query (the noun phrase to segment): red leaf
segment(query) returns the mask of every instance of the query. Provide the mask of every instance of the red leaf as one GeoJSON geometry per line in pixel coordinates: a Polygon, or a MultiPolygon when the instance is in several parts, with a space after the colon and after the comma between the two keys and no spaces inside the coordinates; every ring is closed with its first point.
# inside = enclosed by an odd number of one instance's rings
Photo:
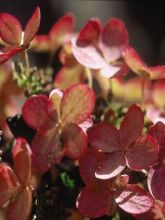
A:
{"type": "Polygon", "coordinates": [[[127,47],[123,52],[123,57],[126,63],[131,70],[138,75],[143,76],[150,76],[150,75],[149,71],[150,72],[148,67],[137,53],[132,47],[127,47]]]}
{"type": "Polygon", "coordinates": [[[127,162],[127,166],[134,170],[139,170],[146,169],[151,165],[156,162],[158,156],[159,148],[159,147],[156,141],[152,136],[148,135],[147,135],[143,137],[140,137],[129,147],[127,152],[126,153],[127,162]]]}
{"type": "Polygon", "coordinates": [[[101,31],[101,23],[99,19],[95,18],[91,18],[86,24],[80,32],[77,39],[77,43],[83,44],[87,44],[96,43],[99,39],[101,31]]]}
{"type": "Polygon", "coordinates": [[[155,138],[160,146],[159,158],[159,162],[162,162],[165,157],[165,125],[161,122],[157,122],[159,123],[155,123],[157,124],[155,125],[149,130],[149,134],[155,138]]]}
{"type": "Polygon", "coordinates": [[[28,22],[25,28],[24,34],[24,38],[23,45],[28,45],[34,37],[38,30],[40,23],[40,9],[41,8],[37,7],[34,12],[32,16],[28,22]]]}
{"type": "Polygon", "coordinates": [[[15,145],[13,149],[13,155],[14,165],[14,169],[19,180],[25,187],[28,186],[29,183],[31,178],[31,150],[27,143],[24,139],[20,138],[19,137],[16,141],[15,145]]]}
{"type": "Polygon", "coordinates": [[[76,84],[66,90],[62,98],[61,103],[61,119],[62,123],[66,124],[70,123],[74,123],[78,124],[86,120],[92,113],[94,108],[95,100],[95,96],[94,91],[84,84],[76,84]]]}
{"type": "Polygon", "coordinates": [[[151,194],[157,199],[158,199],[164,202],[165,200],[165,186],[164,188],[165,184],[165,165],[156,165],[152,167],[149,172],[148,177],[148,181],[147,179],[149,189],[151,194]]]}
{"type": "Polygon", "coordinates": [[[36,95],[38,96],[33,96],[27,99],[23,106],[22,110],[23,116],[24,119],[27,124],[35,129],[40,129],[43,125],[47,124],[50,120],[48,114],[48,99],[46,96],[42,95],[36,95]]]}
{"type": "Polygon", "coordinates": [[[0,166],[0,206],[1,206],[9,200],[13,195],[16,189],[16,187],[18,183],[18,181],[16,177],[14,172],[13,171],[7,164],[3,163],[1,163],[0,166]]]}
{"type": "Polygon", "coordinates": [[[50,169],[52,165],[59,162],[64,155],[65,151],[62,149],[60,135],[55,128],[53,128],[51,129],[38,131],[34,138],[33,139],[32,144],[32,148],[33,156],[32,154],[33,164],[39,172],[43,173],[50,169]]]}
{"type": "Polygon", "coordinates": [[[26,189],[23,189],[20,193],[15,199],[14,201],[10,202],[10,203],[7,209],[7,219],[10,220],[27,220],[31,212],[32,200],[32,196],[31,189],[30,191],[27,187],[26,189]]]}
{"type": "Polygon", "coordinates": [[[141,109],[141,108],[136,105],[132,105],[128,110],[124,118],[124,119],[121,124],[120,129],[120,137],[122,145],[126,147],[133,143],[140,135],[142,131],[144,124],[144,115],[141,109]],[[136,121],[135,119],[136,116],[136,121]]]}
{"type": "Polygon", "coordinates": [[[151,196],[144,190],[136,185],[132,185],[128,184],[124,189],[117,190],[115,199],[119,207],[123,209],[125,211],[132,214],[140,214],[145,212],[149,210],[153,204],[153,200],[151,196]]]}
{"type": "Polygon", "coordinates": [[[72,33],[74,28],[75,23],[75,19],[72,13],[68,13],[66,14],[58,20],[52,28],[49,34],[49,36],[51,43],[51,49],[58,49],[58,47],[62,46],[62,45],[65,41],[65,39],[67,35],[72,33]]]}
{"type": "Polygon", "coordinates": [[[121,57],[121,53],[124,48],[128,46],[128,40],[129,42],[128,36],[128,32],[125,25],[120,19],[113,18],[108,20],[103,30],[101,37],[101,45],[103,52],[104,50],[104,55],[107,61],[112,61],[116,60],[121,57]]]}
{"type": "Polygon", "coordinates": [[[77,208],[79,209],[80,213],[90,218],[96,218],[105,215],[109,215],[112,207],[114,207],[114,204],[113,197],[110,190],[103,188],[99,186],[93,186],[91,187],[85,187],[81,192],[78,197],[76,204],[77,208]]]}
{"type": "Polygon", "coordinates": [[[99,160],[102,155],[101,153],[96,150],[92,148],[88,148],[84,154],[80,157],[79,162],[79,166],[80,174],[84,182],[89,185],[93,184],[97,184],[98,181],[95,176],[95,172],[99,165],[99,160]]]}
{"type": "Polygon", "coordinates": [[[102,151],[106,153],[111,152],[118,150],[120,150],[121,146],[119,134],[119,132],[116,128],[112,126],[107,123],[99,123],[101,124],[96,124],[92,127],[89,129],[88,129],[87,133],[89,138],[89,142],[91,146],[97,148],[97,149],[102,151]]]}
{"type": "Polygon", "coordinates": [[[6,47],[4,52],[0,52],[0,64],[1,64],[9,60],[11,56],[12,56],[23,51],[25,48],[22,47],[18,48],[13,48],[15,49],[8,48],[6,47]]]}
{"type": "Polygon", "coordinates": [[[2,13],[1,15],[0,13],[0,36],[5,43],[11,45],[20,46],[21,42],[22,34],[22,28],[20,22],[15,17],[11,15],[6,13],[2,13]]]}
{"type": "Polygon", "coordinates": [[[63,128],[62,136],[62,140],[64,144],[63,147],[64,149],[65,147],[65,155],[72,159],[78,159],[86,149],[87,147],[87,138],[86,134],[82,131],[82,129],[75,124],[68,124],[67,126],[63,128]]]}
{"type": "Polygon", "coordinates": [[[126,163],[124,153],[117,151],[113,152],[108,154],[106,154],[101,158],[100,158],[99,162],[99,166],[96,171],[95,174],[96,178],[103,179],[101,180],[106,180],[114,177],[121,173],[125,168],[126,167],[126,163]]]}

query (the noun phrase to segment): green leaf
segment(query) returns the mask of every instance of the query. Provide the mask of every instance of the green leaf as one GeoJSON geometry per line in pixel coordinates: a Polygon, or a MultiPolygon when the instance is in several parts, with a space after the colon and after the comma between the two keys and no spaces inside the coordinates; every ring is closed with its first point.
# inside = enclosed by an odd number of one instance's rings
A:
{"type": "Polygon", "coordinates": [[[114,216],[113,215],[112,220],[120,220],[120,216],[118,212],[116,212],[114,216]]]}
{"type": "Polygon", "coordinates": [[[66,187],[70,188],[74,188],[75,186],[75,181],[69,177],[69,175],[65,172],[63,172],[63,174],[62,172],[60,176],[63,183],[66,187]]]}

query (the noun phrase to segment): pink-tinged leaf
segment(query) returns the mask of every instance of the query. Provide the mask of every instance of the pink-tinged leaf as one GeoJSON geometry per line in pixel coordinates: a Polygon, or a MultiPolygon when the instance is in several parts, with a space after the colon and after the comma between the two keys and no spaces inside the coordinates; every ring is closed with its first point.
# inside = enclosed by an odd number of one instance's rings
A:
{"type": "Polygon", "coordinates": [[[88,44],[97,43],[97,42],[99,39],[101,31],[101,23],[99,19],[95,18],[91,18],[86,24],[80,32],[77,39],[77,43],[88,44]]]}
{"type": "Polygon", "coordinates": [[[76,60],[81,64],[86,67],[93,69],[101,69],[107,65],[108,65],[104,59],[104,58],[98,50],[93,44],[85,45],[85,46],[81,43],[77,43],[77,38],[73,38],[72,41],[72,52],[76,60]]]}
{"type": "Polygon", "coordinates": [[[110,125],[107,123],[98,123],[100,124],[96,124],[87,131],[88,136],[90,145],[93,147],[97,148],[97,149],[102,151],[106,153],[112,152],[118,150],[120,150],[121,146],[120,141],[119,132],[115,127],[110,125]]]}
{"type": "Polygon", "coordinates": [[[103,77],[110,78],[119,73],[117,72],[120,72],[120,66],[110,65],[112,64],[106,63],[105,64],[100,71],[100,72],[103,77]]]}
{"type": "Polygon", "coordinates": [[[158,145],[156,140],[151,136],[149,135],[145,135],[147,136],[140,137],[129,147],[126,153],[127,165],[129,167],[134,170],[139,170],[146,169],[151,165],[155,163],[156,163],[158,157],[159,149],[159,145],[158,145]]]}
{"type": "Polygon", "coordinates": [[[62,89],[64,89],[64,90],[70,87],[75,84],[84,82],[83,69],[81,65],[76,65],[74,66],[69,68],[67,67],[63,67],[58,71],[56,76],[55,79],[55,87],[62,89]]]}
{"type": "Polygon", "coordinates": [[[85,134],[89,128],[93,126],[93,123],[92,116],[86,119],[86,120],[79,124],[79,126],[83,131],[85,134]]]}
{"type": "Polygon", "coordinates": [[[128,110],[121,124],[120,129],[120,138],[122,145],[126,148],[136,140],[141,134],[144,124],[144,115],[141,109],[141,108],[134,104],[128,110]],[[135,119],[136,116],[136,121],[135,119]]]}
{"type": "Polygon", "coordinates": [[[35,36],[31,43],[31,48],[33,51],[40,52],[45,52],[49,51],[50,47],[49,42],[48,35],[38,35],[36,36],[35,36]]]}
{"type": "Polygon", "coordinates": [[[95,177],[95,172],[99,165],[99,160],[101,156],[102,158],[102,153],[98,152],[97,150],[92,148],[88,148],[84,154],[80,157],[79,162],[79,166],[80,174],[84,182],[89,185],[93,184],[97,184],[98,180],[95,177]]]}
{"type": "Polygon", "coordinates": [[[78,125],[74,124],[68,124],[67,126],[63,128],[62,136],[63,148],[65,148],[65,155],[72,159],[77,159],[83,154],[87,147],[87,137],[86,135],[78,125]]]}
{"type": "Polygon", "coordinates": [[[32,202],[32,193],[30,189],[28,188],[24,189],[16,196],[14,201],[10,202],[10,203],[7,209],[7,219],[10,220],[26,220],[28,219],[31,212],[32,202]]]}
{"type": "Polygon", "coordinates": [[[40,9],[41,8],[37,7],[34,12],[32,16],[28,22],[25,28],[24,34],[24,38],[23,45],[27,45],[31,42],[38,30],[40,23],[41,16],[40,13],[40,9]]]}
{"type": "Polygon", "coordinates": [[[5,43],[11,45],[20,46],[21,42],[22,34],[22,28],[20,23],[15,17],[11,15],[6,13],[2,13],[1,15],[0,13],[0,36],[5,43]]]}
{"type": "Polygon", "coordinates": [[[148,67],[143,61],[139,55],[137,53],[132,47],[127,47],[123,52],[122,54],[125,61],[128,66],[132,71],[138,75],[142,76],[146,76],[149,77],[150,75],[150,71],[148,67]]]}
{"type": "Polygon", "coordinates": [[[128,34],[128,32],[124,23],[119,19],[114,18],[108,20],[103,30],[101,37],[101,45],[103,52],[104,50],[104,55],[107,61],[112,61],[116,60],[121,57],[121,54],[122,50],[128,46],[129,39],[128,34]]]}
{"type": "Polygon", "coordinates": [[[86,120],[92,113],[94,108],[95,102],[95,95],[93,90],[86,85],[84,84],[76,84],[66,90],[62,98],[61,103],[61,120],[63,124],[74,123],[78,124],[86,120]]]}
{"type": "Polygon", "coordinates": [[[26,141],[27,140],[21,139],[23,138],[18,138],[16,141],[16,142],[13,149],[13,155],[14,165],[14,169],[19,180],[25,187],[28,186],[29,183],[31,178],[31,150],[26,141]]]}
{"type": "Polygon", "coordinates": [[[152,207],[153,203],[153,199],[150,195],[149,193],[148,193],[143,189],[135,185],[128,184],[124,189],[120,189],[116,191],[115,199],[117,204],[121,208],[125,211],[132,214],[139,214],[143,213],[147,211],[152,207]]]}
{"type": "Polygon", "coordinates": [[[159,164],[154,166],[150,169],[148,176],[148,180],[147,180],[150,193],[157,199],[159,199],[159,200],[164,202],[165,200],[165,186],[164,188],[165,184],[165,166],[164,164],[160,166],[159,164]]]}
{"type": "Polygon", "coordinates": [[[48,114],[48,99],[46,96],[42,95],[36,95],[38,96],[33,96],[27,99],[23,106],[22,110],[23,116],[24,119],[27,124],[35,129],[39,129],[40,128],[44,125],[48,123],[50,120],[48,114]]]}
{"type": "Polygon", "coordinates": [[[16,186],[18,183],[17,179],[14,172],[7,164],[3,163],[1,163],[0,166],[0,206],[1,206],[9,200],[13,195],[16,188],[16,186]]]}
{"type": "Polygon", "coordinates": [[[96,171],[95,174],[96,178],[104,180],[106,180],[114,177],[121,173],[125,168],[126,166],[126,162],[125,160],[124,153],[117,151],[115,152],[111,152],[113,153],[106,154],[101,158],[100,158],[99,162],[99,166],[96,171]]]}
{"type": "Polygon", "coordinates": [[[160,66],[150,67],[149,66],[150,74],[150,78],[154,80],[155,79],[165,79],[165,65],[160,66]]]}
{"type": "Polygon", "coordinates": [[[115,200],[114,202],[113,197],[110,190],[107,189],[100,186],[93,186],[89,187],[87,186],[81,191],[77,199],[76,204],[77,207],[81,214],[90,218],[96,218],[105,215],[110,215],[111,208],[114,207],[115,200]]]}
{"type": "Polygon", "coordinates": [[[132,215],[136,218],[134,219],[141,220],[147,220],[145,219],[154,220],[164,220],[164,216],[165,217],[162,212],[162,205],[160,201],[157,201],[155,200],[153,205],[150,210],[144,213],[136,215],[132,215]]]}
{"type": "Polygon", "coordinates": [[[61,138],[59,132],[54,128],[51,129],[38,131],[34,138],[33,137],[32,146],[32,151],[33,155],[32,156],[32,160],[33,164],[39,172],[43,173],[50,169],[52,165],[59,162],[64,155],[65,152],[63,148],[62,147],[61,138]]]}
{"type": "Polygon", "coordinates": [[[52,28],[49,34],[50,41],[51,43],[51,48],[49,49],[55,49],[55,50],[59,48],[64,43],[67,36],[68,35],[72,33],[74,29],[75,23],[75,19],[73,14],[69,13],[66,14],[58,20],[52,28]]]}

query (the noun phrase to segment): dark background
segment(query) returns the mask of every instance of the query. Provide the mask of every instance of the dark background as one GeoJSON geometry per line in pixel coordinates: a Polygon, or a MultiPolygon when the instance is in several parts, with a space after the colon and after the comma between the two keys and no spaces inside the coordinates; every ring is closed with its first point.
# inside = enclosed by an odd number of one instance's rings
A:
{"type": "Polygon", "coordinates": [[[76,29],[79,30],[85,24],[89,17],[98,17],[104,22],[111,17],[117,17],[122,19],[125,23],[128,29],[130,37],[130,43],[141,55],[148,64],[152,65],[165,64],[165,7],[163,1],[135,0],[126,1],[108,0],[107,1],[101,0],[0,0],[0,12],[7,12],[12,14],[18,17],[23,26],[25,25],[32,13],[35,7],[39,5],[41,9],[42,17],[39,33],[48,33],[48,32],[55,21],[65,13],[69,11],[73,12],[76,17],[76,29]]]}

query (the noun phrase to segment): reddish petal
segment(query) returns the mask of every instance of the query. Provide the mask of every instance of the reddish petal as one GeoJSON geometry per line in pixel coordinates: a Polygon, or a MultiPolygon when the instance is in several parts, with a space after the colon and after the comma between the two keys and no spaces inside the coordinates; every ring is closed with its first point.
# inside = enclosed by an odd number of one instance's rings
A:
{"type": "Polygon", "coordinates": [[[108,65],[104,59],[104,58],[101,53],[103,52],[99,51],[98,50],[93,44],[84,44],[86,45],[77,42],[77,38],[76,37],[72,39],[72,52],[76,60],[81,64],[86,67],[93,69],[101,69],[107,66],[108,65]]]}
{"type": "Polygon", "coordinates": [[[7,219],[10,220],[27,220],[31,212],[32,202],[32,196],[31,189],[30,191],[27,187],[26,189],[22,190],[19,195],[15,198],[15,201],[11,202],[10,203],[8,208],[7,209],[7,219]]]}
{"type": "Polygon", "coordinates": [[[101,158],[100,158],[99,162],[99,166],[95,173],[95,175],[98,179],[102,179],[104,180],[112,178],[116,176],[122,172],[125,169],[126,163],[124,155],[124,153],[117,151],[112,153],[106,154],[101,158]]]}
{"type": "Polygon", "coordinates": [[[94,42],[96,43],[99,39],[101,31],[101,23],[99,19],[95,18],[91,18],[86,24],[80,32],[77,40],[78,41],[77,43],[81,42],[82,43],[86,44],[90,44],[94,42]]]}
{"type": "Polygon", "coordinates": [[[120,141],[119,132],[115,127],[110,125],[107,123],[98,123],[100,124],[96,124],[87,131],[88,136],[90,145],[104,152],[112,152],[120,149],[121,147],[120,141]]]}
{"type": "Polygon", "coordinates": [[[101,38],[101,46],[105,57],[107,61],[114,61],[121,57],[121,53],[124,48],[128,46],[128,40],[129,42],[128,36],[128,32],[124,23],[119,19],[114,18],[108,20],[103,30],[101,38]]]}
{"type": "Polygon", "coordinates": [[[129,47],[125,49],[122,54],[123,54],[123,57],[126,63],[131,70],[135,73],[141,76],[150,76],[150,71],[148,67],[143,61],[141,58],[133,48],[129,47]]]}
{"type": "Polygon", "coordinates": [[[141,108],[136,105],[132,105],[128,110],[121,124],[120,129],[120,137],[122,145],[126,147],[129,145],[138,138],[141,134],[144,124],[144,115],[141,109],[141,108]],[[135,119],[136,116],[136,121],[135,119]]]}
{"type": "Polygon", "coordinates": [[[63,146],[65,149],[65,155],[72,159],[77,159],[83,154],[87,147],[87,137],[85,133],[84,133],[80,127],[75,124],[69,124],[65,127],[64,128],[62,134],[62,140],[64,144],[63,146]]]}
{"type": "Polygon", "coordinates": [[[146,169],[151,165],[157,161],[159,149],[159,146],[156,141],[152,136],[148,135],[147,135],[143,137],[140,137],[129,147],[127,152],[126,153],[127,162],[127,166],[134,170],[139,170],[146,169]]]}
{"type": "Polygon", "coordinates": [[[13,170],[6,164],[5,163],[1,163],[0,166],[0,206],[1,206],[5,203],[13,196],[14,192],[16,189],[16,187],[18,183],[18,181],[13,170]]]}
{"type": "Polygon", "coordinates": [[[40,13],[40,9],[41,8],[37,7],[34,12],[32,16],[28,22],[25,28],[24,34],[24,38],[23,45],[28,45],[34,37],[38,30],[40,23],[40,17],[41,17],[40,13]]]}
{"type": "Polygon", "coordinates": [[[61,101],[61,120],[63,124],[74,123],[78,124],[86,120],[92,113],[94,108],[95,100],[95,95],[93,90],[86,85],[84,84],[78,84],[74,85],[65,91],[61,101]]]}
{"type": "Polygon", "coordinates": [[[67,35],[71,34],[73,31],[75,24],[75,19],[73,14],[69,13],[66,14],[58,20],[52,28],[49,34],[50,39],[52,48],[49,49],[53,49],[55,50],[62,46],[66,39],[67,35]]]}
{"type": "Polygon", "coordinates": [[[127,188],[121,189],[116,191],[116,199],[115,197],[116,202],[120,208],[121,208],[125,211],[132,214],[140,214],[145,212],[149,210],[153,204],[153,200],[149,193],[148,193],[144,190],[136,185],[131,185],[129,184],[125,187],[127,188]]]}
{"type": "Polygon", "coordinates": [[[18,178],[21,183],[22,184],[26,187],[29,183],[31,178],[31,150],[29,146],[26,141],[27,140],[21,139],[23,138],[18,138],[16,141],[16,142],[13,149],[13,155],[14,165],[14,169],[18,178]]]}
{"type": "Polygon", "coordinates": [[[86,187],[82,190],[77,199],[76,205],[81,214],[90,218],[95,218],[100,217],[104,215],[110,215],[111,209],[115,205],[114,202],[113,197],[110,190],[97,186],[93,186],[91,187],[86,187]]]}
{"type": "Polygon", "coordinates": [[[164,158],[165,160],[165,125],[161,122],[157,122],[159,123],[155,123],[157,124],[155,125],[149,130],[149,134],[155,138],[160,146],[159,158],[159,162],[163,161],[164,158]]]}
{"type": "Polygon", "coordinates": [[[46,96],[42,95],[36,95],[38,96],[33,96],[27,99],[23,106],[22,111],[23,117],[25,121],[27,124],[35,129],[39,129],[40,128],[46,123],[49,121],[48,114],[48,99],[46,96]]]}
{"type": "Polygon", "coordinates": [[[59,132],[54,128],[44,131],[41,131],[37,132],[37,133],[33,139],[32,143],[33,163],[34,166],[37,170],[38,171],[42,173],[45,172],[50,169],[52,165],[59,162],[64,155],[65,151],[62,148],[61,138],[59,132]]]}
{"type": "Polygon", "coordinates": [[[164,202],[165,200],[165,186],[164,188],[165,184],[165,165],[159,166],[161,165],[156,165],[152,167],[149,172],[148,177],[148,181],[147,179],[148,185],[148,189],[149,187],[150,192],[155,198],[160,200],[164,202]]]}
{"type": "Polygon", "coordinates": [[[95,184],[99,181],[95,178],[95,172],[99,164],[98,162],[99,162],[100,157],[102,157],[102,154],[96,150],[92,148],[88,148],[84,154],[80,157],[79,162],[79,166],[80,174],[84,182],[89,185],[94,184],[95,184]]]}
{"type": "Polygon", "coordinates": [[[21,42],[22,34],[22,28],[20,22],[13,16],[9,14],[3,13],[1,14],[0,15],[0,36],[4,42],[10,45],[20,46],[21,42]]]}

